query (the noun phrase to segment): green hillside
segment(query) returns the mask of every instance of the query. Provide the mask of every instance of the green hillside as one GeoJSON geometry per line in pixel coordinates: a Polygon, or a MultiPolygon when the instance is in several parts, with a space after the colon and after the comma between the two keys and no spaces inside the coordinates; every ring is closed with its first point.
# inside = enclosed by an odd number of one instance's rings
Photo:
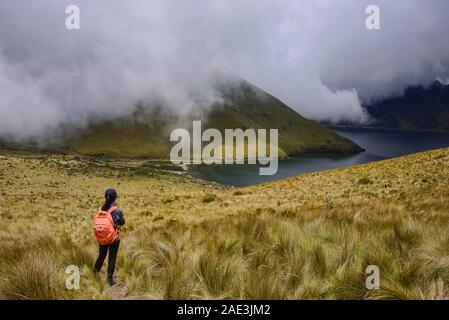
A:
{"type": "Polygon", "coordinates": [[[63,145],[78,153],[92,155],[102,154],[114,157],[142,157],[167,158],[172,144],[168,140],[172,129],[179,127],[188,127],[195,120],[203,120],[203,130],[210,127],[216,128],[223,132],[225,128],[235,129],[260,128],[279,130],[279,155],[294,155],[306,153],[331,152],[356,152],[362,150],[356,144],[313,121],[306,119],[274,97],[247,82],[242,80],[239,84],[222,83],[218,88],[224,102],[211,107],[200,116],[190,116],[185,119],[181,119],[173,114],[168,114],[157,108],[139,106],[133,114],[125,119],[118,119],[102,123],[95,123],[82,133],[65,140],[63,145]]]}

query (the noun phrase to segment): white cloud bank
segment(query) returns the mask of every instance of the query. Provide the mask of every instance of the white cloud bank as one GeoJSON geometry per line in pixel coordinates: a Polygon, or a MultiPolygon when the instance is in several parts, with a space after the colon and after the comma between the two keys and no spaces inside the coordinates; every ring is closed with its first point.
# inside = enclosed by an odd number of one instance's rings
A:
{"type": "Polygon", "coordinates": [[[423,1],[417,0],[375,1],[353,0],[213,0],[162,0],[104,1],[78,0],[69,1],[53,0],[1,0],[0,5],[0,136],[10,136],[17,139],[41,136],[66,123],[84,125],[92,118],[117,116],[130,112],[137,101],[157,102],[180,112],[193,109],[200,103],[206,105],[218,98],[212,84],[218,75],[227,74],[244,78],[276,96],[305,116],[315,119],[336,121],[344,119],[363,122],[367,119],[360,103],[400,93],[407,85],[431,83],[436,77],[447,79],[449,75],[449,42],[447,38],[447,17],[449,13],[449,2],[442,0],[423,1]],[[381,31],[370,31],[365,28],[365,7],[375,3],[381,8],[381,31]],[[79,5],[81,12],[81,30],[70,31],[65,28],[65,7],[70,4],[79,5]]]}

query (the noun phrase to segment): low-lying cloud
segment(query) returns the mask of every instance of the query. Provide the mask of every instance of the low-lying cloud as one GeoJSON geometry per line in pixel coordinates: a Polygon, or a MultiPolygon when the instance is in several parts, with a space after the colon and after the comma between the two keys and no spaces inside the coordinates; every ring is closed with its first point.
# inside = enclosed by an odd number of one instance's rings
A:
{"type": "Polygon", "coordinates": [[[340,0],[244,0],[189,1],[173,0],[132,1],[50,0],[29,1],[19,0],[1,0],[0,5],[0,136],[21,139],[47,135],[64,124],[84,125],[93,119],[115,117],[129,113],[138,101],[162,105],[177,112],[187,112],[199,106],[206,106],[220,98],[214,88],[216,79],[229,76],[244,78],[279,98],[306,117],[332,121],[347,120],[363,122],[368,120],[360,104],[401,93],[407,85],[428,84],[436,78],[447,79],[449,75],[449,43],[447,39],[447,19],[449,4],[446,0],[421,1],[417,0],[378,1],[340,0]],[[371,32],[365,28],[365,7],[374,3],[381,8],[381,30],[371,32]],[[65,27],[65,7],[71,4],[79,5],[81,13],[81,29],[69,31],[65,27]]]}

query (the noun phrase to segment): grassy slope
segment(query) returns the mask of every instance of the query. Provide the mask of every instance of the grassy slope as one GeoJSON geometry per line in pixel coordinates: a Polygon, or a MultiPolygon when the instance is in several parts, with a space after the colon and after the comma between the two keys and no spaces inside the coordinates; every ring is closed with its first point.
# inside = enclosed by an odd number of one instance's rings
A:
{"type": "Polygon", "coordinates": [[[276,182],[239,189],[227,189],[213,184],[198,182],[187,176],[161,170],[161,163],[135,160],[109,161],[71,156],[53,156],[6,154],[0,155],[0,214],[3,224],[0,234],[0,298],[257,298],[316,299],[449,298],[449,149],[443,149],[349,168],[298,176],[276,182]],[[90,272],[97,250],[90,224],[104,189],[114,185],[120,193],[119,203],[125,211],[127,222],[119,255],[117,274],[119,285],[113,291],[105,287],[103,277],[97,278],[90,272]],[[64,290],[65,268],[71,264],[79,265],[82,271],[81,288],[77,291],[64,290]],[[365,288],[365,267],[372,264],[378,265],[381,273],[381,289],[369,291],[365,288]]]}
{"type": "MultiPolygon", "coordinates": [[[[192,117],[183,122],[191,125],[191,120],[204,120],[204,128],[210,127],[220,129],[223,133],[226,128],[240,128],[244,129],[251,128],[279,129],[279,139],[280,155],[291,155],[308,152],[355,152],[360,151],[359,147],[349,140],[338,135],[332,131],[317,123],[306,119],[275,98],[248,83],[243,81],[238,87],[234,85],[222,85],[221,91],[225,102],[222,106],[215,105],[202,118],[192,117]]],[[[146,115],[144,110],[140,114],[124,119],[94,125],[84,133],[68,141],[69,147],[82,154],[105,154],[109,156],[126,157],[142,157],[167,158],[170,150],[169,137],[170,131],[176,126],[168,124],[178,122],[175,117],[152,112],[146,115]]]]}
{"type": "Polygon", "coordinates": [[[64,141],[63,144],[73,150],[81,154],[90,155],[104,154],[111,157],[121,157],[136,158],[140,157],[159,158],[167,158],[170,151],[169,138],[169,122],[175,122],[175,119],[171,116],[152,110],[148,112],[144,110],[139,110],[129,117],[125,119],[119,119],[93,124],[83,132],[75,135],[64,141]]]}

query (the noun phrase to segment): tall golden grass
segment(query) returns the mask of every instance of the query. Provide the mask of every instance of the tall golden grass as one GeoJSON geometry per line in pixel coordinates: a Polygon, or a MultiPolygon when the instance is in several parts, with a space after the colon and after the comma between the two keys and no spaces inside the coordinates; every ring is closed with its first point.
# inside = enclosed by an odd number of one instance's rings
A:
{"type": "Polygon", "coordinates": [[[6,154],[0,156],[0,174],[4,184],[0,198],[0,211],[5,227],[0,230],[0,298],[5,299],[344,299],[447,299],[449,295],[449,149],[444,149],[367,165],[291,178],[277,182],[236,190],[193,180],[187,176],[162,171],[137,161],[111,162],[88,158],[76,159],[72,156],[41,156],[6,154]],[[119,192],[119,203],[125,211],[127,226],[123,232],[116,273],[119,284],[111,289],[104,283],[104,273],[98,277],[91,271],[97,252],[90,224],[104,188],[115,185],[119,192]],[[65,289],[65,268],[69,265],[79,266],[81,271],[80,290],[65,289]],[[365,285],[367,275],[365,271],[368,265],[378,265],[380,272],[380,290],[368,290],[365,285]]]}

